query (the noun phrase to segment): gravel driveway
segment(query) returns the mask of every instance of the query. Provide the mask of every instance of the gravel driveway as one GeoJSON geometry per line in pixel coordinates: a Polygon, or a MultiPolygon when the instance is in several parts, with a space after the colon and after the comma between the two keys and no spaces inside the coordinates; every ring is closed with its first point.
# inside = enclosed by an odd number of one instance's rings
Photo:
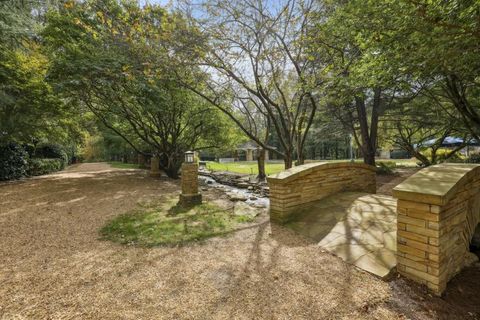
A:
{"type": "MultiPolygon", "coordinates": [[[[98,232],[108,219],[135,208],[138,202],[161,201],[163,197],[179,192],[179,182],[166,179],[152,180],[141,170],[112,169],[106,163],[75,165],[60,173],[17,182],[0,184],[0,319],[296,319],[403,319],[414,315],[420,319],[436,318],[451,309],[454,316],[469,316],[464,307],[460,313],[440,299],[431,297],[401,280],[383,281],[351,266],[286,229],[270,224],[266,213],[259,217],[255,225],[223,237],[211,239],[205,242],[178,247],[141,248],[124,246],[100,240],[98,232]]],[[[206,197],[219,197],[210,190],[206,197]]]]}

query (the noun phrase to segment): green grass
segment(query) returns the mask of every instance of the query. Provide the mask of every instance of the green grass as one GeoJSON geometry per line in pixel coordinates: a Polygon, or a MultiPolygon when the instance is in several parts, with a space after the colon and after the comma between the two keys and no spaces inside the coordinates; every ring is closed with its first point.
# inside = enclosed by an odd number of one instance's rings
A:
{"type": "MultiPolygon", "coordinates": [[[[207,169],[214,171],[227,171],[236,173],[247,174],[251,174],[255,175],[258,174],[258,167],[256,161],[243,161],[239,162],[224,163],[212,162],[207,162],[207,169]]],[[[278,173],[284,170],[284,164],[277,162],[267,162],[265,166],[266,166],[266,174],[269,175],[278,173]]],[[[416,161],[408,159],[392,159],[383,161],[395,162],[397,167],[416,167],[416,161]]],[[[318,160],[318,162],[346,162],[350,160],[318,160]]],[[[360,159],[357,159],[356,162],[364,162],[360,159]]],[[[382,162],[382,159],[377,161],[382,162]]],[[[312,161],[306,161],[309,162],[314,162],[312,161]]]]}
{"type": "Polygon", "coordinates": [[[120,162],[114,161],[116,162],[109,162],[107,163],[113,167],[113,168],[126,169],[137,169],[140,167],[136,164],[126,163],[120,162]]]}
{"type": "MultiPolygon", "coordinates": [[[[249,162],[245,161],[240,162],[224,163],[211,162],[207,162],[207,169],[214,171],[226,171],[245,174],[258,174],[258,167],[256,161],[249,162]]],[[[284,163],[266,163],[265,167],[267,175],[274,174],[280,172],[284,170],[284,163]]]]}
{"type": "Polygon", "coordinates": [[[232,210],[226,210],[210,203],[205,203],[189,209],[185,209],[175,205],[178,199],[176,197],[171,199],[162,205],[155,205],[144,206],[136,211],[121,215],[108,222],[100,231],[102,239],[124,244],[128,244],[151,247],[150,246],[182,244],[193,241],[198,241],[215,236],[226,234],[238,228],[239,224],[253,221],[255,219],[250,216],[241,216],[233,215],[232,210]]]}

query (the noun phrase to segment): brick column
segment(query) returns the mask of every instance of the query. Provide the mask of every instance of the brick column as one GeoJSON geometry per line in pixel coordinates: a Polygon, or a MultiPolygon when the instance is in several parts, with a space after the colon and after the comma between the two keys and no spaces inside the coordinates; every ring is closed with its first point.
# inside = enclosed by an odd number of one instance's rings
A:
{"type": "Polygon", "coordinates": [[[161,176],[161,173],[159,167],[159,157],[157,156],[153,156],[151,159],[151,164],[150,177],[156,178],[161,176]]]}
{"type": "Polygon", "coordinates": [[[181,171],[181,182],[182,194],[180,195],[180,199],[179,204],[183,206],[189,206],[202,203],[202,195],[198,191],[198,163],[183,163],[181,171]]]}
{"type": "Polygon", "coordinates": [[[246,161],[253,161],[253,150],[251,149],[247,149],[246,152],[246,161]]]}
{"type": "Polygon", "coordinates": [[[447,281],[443,261],[445,257],[443,250],[441,250],[440,243],[448,240],[441,237],[440,228],[440,218],[441,206],[401,199],[397,203],[398,222],[397,225],[397,269],[400,274],[417,282],[428,286],[434,293],[439,294],[445,290],[447,281]]]}
{"type": "Polygon", "coordinates": [[[400,274],[419,283],[424,284],[436,294],[441,295],[446,288],[448,281],[472,261],[473,254],[469,252],[469,247],[475,228],[480,221],[480,166],[471,164],[442,164],[423,169],[394,188],[393,194],[397,199],[397,269],[400,274]]]}

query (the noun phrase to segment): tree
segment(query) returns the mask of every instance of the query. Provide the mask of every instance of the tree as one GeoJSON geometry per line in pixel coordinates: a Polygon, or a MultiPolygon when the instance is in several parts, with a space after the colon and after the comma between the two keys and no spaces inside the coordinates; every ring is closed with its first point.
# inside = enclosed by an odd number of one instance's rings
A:
{"type": "MultiPolygon", "coordinates": [[[[141,9],[136,2],[124,2],[108,1],[102,2],[88,1],[83,3],[67,2],[61,12],[52,14],[44,34],[54,64],[50,70],[52,79],[62,93],[72,101],[76,101],[95,114],[102,123],[125,140],[139,153],[146,153],[138,146],[147,144],[155,155],[160,156],[162,169],[172,178],[178,178],[178,171],[183,160],[185,151],[214,147],[221,143],[226,137],[221,135],[222,129],[227,125],[219,112],[192,93],[179,86],[169,65],[169,54],[176,53],[178,41],[176,32],[186,32],[181,17],[170,15],[159,6],[147,6],[141,9]]],[[[189,71],[185,69],[175,72],[182,72],[184,76],[189,76],[189,71]]]]}
{"type": "Polygon", "coordinates": [[[286,168],[291,168],[295,154],[300,165],[304,160],[304,145],[315,114],[319,107],[316,92],[319,82],[314,71],[314,62],[308,59],[302,44],[309,23],[310,13],[314,5],[313,1],[282,1],[273,5],[263,1],[235,1],[209,1],[201,2],[202,12],[196,20],[196,26],[205,34],[207,46],[201,62],[209,74],[201,86],[189,85],[190,88],[229,116],[249,138],[253,140],[264,149],[279,154],[284,160],[286,168]],[[251,130],[257,120],[267,124],[278,137],[281,148],[274,148],[266,144],[264,132],[251,130]]]}
{"type": "MultiPolygon", "coordinates": [[[[423,166],[429,166],[449,159],[456,155],[458,151],[465,147],[470,140],[470,136],[467,130],[460,126],[461,120],[456,122],[449,118],[445,112],[446,106],[440,106],[432,104],[427,97],[419,97],[407,103],[398,105],[386,114],[384,124],[390,134],[389,138],[392,144],[401,148],[417,158],[421,162],[423,166]],[[441,156],[438,154],[449,136],[458,137],[462,137],[462,142],[441,156]]],[[[450,111],[455,108],[450,105],[450,111]]]]}
{"type": "Polygon", "coordinates": [[[40,10],[46,7],[41,4],[19,1],[5,1],[0,3],[0,143],[14,141],[19,143],[34,144],[42,140],[54,140],[66,144],[79,142],[76,138],[81,130],[78,124],[78,119],[72,106],[66,105],[54,92],[46,78],[49,61],[42,51],[37,32],[41,26],[39,22],[40,10]]]}
{"type": "Polygon", "coordinates": [[[465,1],[457,0],[447,1],[435,0],[431,1],[397,0],[376,1],[372,0],[365,1],[353,0],[343,7],[345,18],[354,22],[354,28],[357,40],[368,54],[364,55],[363,64],[366,69],[372,69],[378,74],[393,73],[407,79],[418,88],[417,82],[422,83],[419,94],[432,98],[431,103],[448,102],[455,108],[454,120],[460,115],[463,124],[478,141],[480,136],[480,85],[478,78],[480,67],[480,54],[478,48],[480,37],[480,3],[476,1],[465,1]]]}

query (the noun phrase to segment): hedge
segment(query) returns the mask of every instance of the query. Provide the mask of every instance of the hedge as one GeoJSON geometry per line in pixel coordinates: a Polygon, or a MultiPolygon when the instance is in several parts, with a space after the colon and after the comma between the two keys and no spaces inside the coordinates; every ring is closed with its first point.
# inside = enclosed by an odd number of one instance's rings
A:
{"type": "Polygon", "coordinates": [[[65,161],[62,159],[45,159],[33,158],[28,160],[28,165],[27,174],[30,176],[35,176],[47,174],[54,172],[59,171],[65,168],[65,161]]]}
{"type": "Polygon", "coordinates": [[[21,146],[15,143],[8,143],[0,146],[0,180],[9,180],[21,178],[21,177],[26,175],[28,154],[21,146]]]}

